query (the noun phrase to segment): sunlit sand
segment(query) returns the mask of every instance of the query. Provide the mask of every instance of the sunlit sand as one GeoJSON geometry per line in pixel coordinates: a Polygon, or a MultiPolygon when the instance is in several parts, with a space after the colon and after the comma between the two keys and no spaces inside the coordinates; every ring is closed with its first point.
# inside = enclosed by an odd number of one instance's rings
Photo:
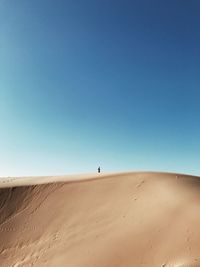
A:
{"type": "Polygon", "coordinates": [[[141,266],[152,267],[200,267],[200,178],[184,175],[164,173],[148,173],[128,173],[96,174],[50,177],[8,178],[1,178],[0,201],[0,266],[5,267],[66,267],[137,267],[141,266]]]}

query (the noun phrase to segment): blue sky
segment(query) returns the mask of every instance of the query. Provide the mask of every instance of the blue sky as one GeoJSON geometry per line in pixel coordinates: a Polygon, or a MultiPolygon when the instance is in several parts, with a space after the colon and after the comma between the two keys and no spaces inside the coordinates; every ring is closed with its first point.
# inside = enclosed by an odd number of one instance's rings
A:
{"type": "Polygon", "coordinates": [[[32,1],[22,0],[0,0],[0,161],[0,176],[40,175],[94,172],[100,164],[104,171],[156,170],[191,173],[200,175],[200,74],[200,15],[200,4],[198,0],[170,0],[166,1],[154,0],[121,1],[113,0],[67,0],[36,0],[32,1]]]}

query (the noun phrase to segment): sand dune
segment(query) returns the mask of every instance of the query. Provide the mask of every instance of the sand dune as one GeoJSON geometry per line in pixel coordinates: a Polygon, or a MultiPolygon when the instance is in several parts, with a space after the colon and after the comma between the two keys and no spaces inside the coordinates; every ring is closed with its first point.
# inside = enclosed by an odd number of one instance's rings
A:
{"type": "Polygon", "coordinates": [[[141,266],[156,267],[200,267],[200,178],[182,175],[162,173],[122,173],[116,174],[52,177],[24,178],[20,179],[10,178],[0,180],[0,267],[6,267],[84,267],[137,267],[141,266]]]}

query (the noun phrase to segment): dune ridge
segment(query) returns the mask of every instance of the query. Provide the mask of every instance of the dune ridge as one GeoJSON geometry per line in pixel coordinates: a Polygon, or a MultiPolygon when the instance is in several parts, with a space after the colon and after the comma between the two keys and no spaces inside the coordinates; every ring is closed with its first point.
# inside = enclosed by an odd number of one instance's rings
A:
{"type": "Polygon", "coordinates": [[[63,266],[76,267],[137,267],[141,266],[156,267],[200,267],[200,233],[199,229],[200,221],[200,177],[178,174],[145,172],[130,173],[95,174],[66,176],[11,178],[0,179],[0,267],[29,267],[33,266],[42,267],[59,267],[63,266]]]}

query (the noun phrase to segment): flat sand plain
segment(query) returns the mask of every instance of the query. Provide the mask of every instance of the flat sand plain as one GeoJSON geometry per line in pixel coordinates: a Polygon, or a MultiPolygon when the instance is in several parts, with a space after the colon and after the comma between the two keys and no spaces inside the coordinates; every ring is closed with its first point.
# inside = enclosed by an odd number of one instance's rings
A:
{"type": "Polygon", "coordinates": [[[147,173],[133,173],[94,174],[69,176],[16,178],[1,178],[0,183],[0,267],[6,267],[141,267],[200,267],[200,177],[177,174],[145,172],[147,173]]]}

